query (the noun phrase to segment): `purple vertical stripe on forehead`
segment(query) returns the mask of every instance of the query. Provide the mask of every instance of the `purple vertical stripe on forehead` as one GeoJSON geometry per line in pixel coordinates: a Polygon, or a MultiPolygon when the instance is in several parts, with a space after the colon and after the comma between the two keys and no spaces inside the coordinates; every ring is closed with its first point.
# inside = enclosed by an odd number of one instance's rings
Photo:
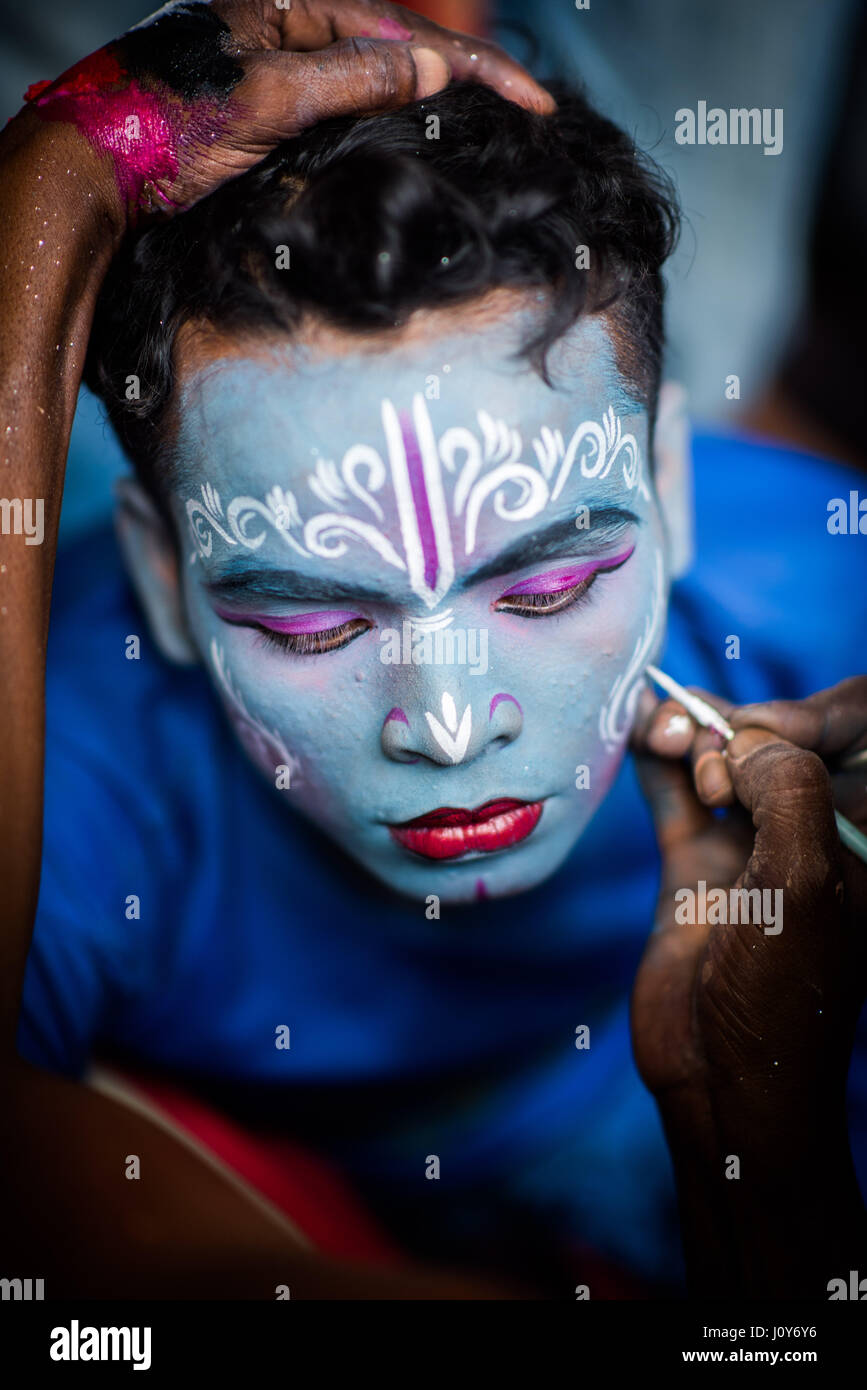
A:
{"type": "Polygon", "coordinates": [[[500,692],[493,696],[490,703],[489,716],[489,722],[493,717],[494,713],[499,703],[506,701],[510,701],[514,703],[522,715],[523,713],[522,708],[515,697],[505,692],[500,692]]]}
{"type": "Polygon", "coordinates": [[[404,711],[399,707],[393,707],[386,716],[385,723],[394,720],[409,725],[408,718],[404,711]]]}
{"type": "Polygon", "coordinates": [[[415,514],[424,562],[424,581],[431,590],[435,588],[439,569],[438,554],[419,443],[408,411],[400,411],[399,417],[415,514]]]}

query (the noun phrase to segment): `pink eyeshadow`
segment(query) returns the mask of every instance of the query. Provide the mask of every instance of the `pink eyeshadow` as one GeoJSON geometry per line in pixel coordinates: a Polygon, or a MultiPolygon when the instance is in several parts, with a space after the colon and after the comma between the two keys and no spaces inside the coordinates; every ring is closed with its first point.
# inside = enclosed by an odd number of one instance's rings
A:
{"type": "Polygon", "coordinates": [[[356,619],[359,615],[355,612],[339,610],[331,611],[322,611],[283,618],[270,615],[248,614],[240,614],[216,608],[218,616],[236,624],[240,622],[254,624],[275,632],[292,635],[300,635],[324,632],[356,619]]]}
{"type": "Polygon", "coordinates": [[[574,587],[593,574],[597,572],[613,568],[628,559],[635,549],[634,545],[626,551],[617,556],[608,559],[590,561],[580,565],[571,565],[534,576],[520,582],[500,596],[504,598],[517,595],[562,592],[574,587]]]}

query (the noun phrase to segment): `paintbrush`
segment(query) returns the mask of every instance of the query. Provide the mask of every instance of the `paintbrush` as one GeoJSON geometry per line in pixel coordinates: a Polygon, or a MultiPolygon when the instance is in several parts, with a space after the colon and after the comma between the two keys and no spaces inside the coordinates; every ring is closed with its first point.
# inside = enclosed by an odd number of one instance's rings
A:
{"type": "MultiPolygon", "coordinates": [[[[672,678],[653,665],[647,665],[646,670],[652,681],[678,702],[700,726],[715,731],[728,742],[734,737],[735,732],[719,711],[706,701],[687,690],[672,678]]],[[[835,820],[841,841],[864,862],[867,863],[867,836],[839,812],[835,810],[835,820]]],[[[857,753],[849,762],[851,766],[861,758],[857,753]]]]}

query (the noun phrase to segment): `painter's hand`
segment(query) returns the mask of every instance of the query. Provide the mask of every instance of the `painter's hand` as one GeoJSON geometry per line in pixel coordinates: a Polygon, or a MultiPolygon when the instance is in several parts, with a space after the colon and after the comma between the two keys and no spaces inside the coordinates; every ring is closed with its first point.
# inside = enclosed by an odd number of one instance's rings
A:
{"type": "Polygon", "coordinates": [[[53,83],[35,83],[27,99],[46,118],[72,122],[100,152],[112,158],[123,215],[135,218],[139,209],[181,210],[262,160],[278,142],[329,116],[386,110],[438,92],[454,77],[483,81],[510,99],[539,111],[553,111],[554,100],[513,60],[494,44],[443,28],[401,6],[376,0],[223,0],[208,4],[194,2],[169,4],[142,25],[77,64],[53,83]]]}
{"type": "Polygon", "coordinates": [[[632,1002],[633,1044],[638,1068],[656,1100],[673,1163],[689,1287],[694,1294],[732,1298],[825,1298],[867,1260],[867,1216],[852,1162],[847,1132],[845,1085],[854,1031],[867,979],[867,867],[840,843],[834,821],[832,791],[842,811],[862,829],[867,821],[867,780],[862,762],[847,772],[840,764],[867,746],[867,680],[859,677],[803,701],[736,708],[702,691],[737,731],[722,759],[719,737],[695,727],[673,700],[659,706],[647,691],[633,738],[641,781],[651,806],[664,861],[657,919],[638,972],[632,1002]],[[748,913],[742,894],[735,899],[732,889],[753,890],[748,913]]]}
{"type": "Polygon", "coordinates": [[[648,695],[633,738],[642,784],[651,806],[663,859],[658,915],[634,987],[632,1020],[636,1065],[662,1107],[682,1104],[687,1095],[709,1101],[720,1123],[788,1123],[791,1113],[840,1106],[855,1024],[864,995],[867,934],[867,867],[840,844],[833,815],[834,803],[862,828],[867,821],[867,769],[845,772],[839,763],[867,745],[867,678],[856,678],[801,702],[777,702],[737,709],[707,694],[738,732],[722,756],[719,736],[695,727],[674,700],[658,705],[648,695]],[[751,890],[750,921],[732,921],[735,903],[742,918],[747,901],[736,889],[751,890]],[[711,808],[730,806],[722,818],[711,808]]]}

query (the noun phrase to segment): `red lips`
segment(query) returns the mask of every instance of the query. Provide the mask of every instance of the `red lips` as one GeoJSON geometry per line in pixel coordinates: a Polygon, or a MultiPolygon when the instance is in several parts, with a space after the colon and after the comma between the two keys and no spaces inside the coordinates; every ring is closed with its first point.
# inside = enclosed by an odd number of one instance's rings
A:
{"type": "Polygon", "coordinates": [[[542,802],[529,802],[501,797],[470,810],[450,807],[440,807],[402,824],[388,827],[392,836],[404,847],[428,858],[438,860],[458,858],[470,852],[491,852],[506,848],[526,838],[533,831],[542,813],[542,802]]]}

